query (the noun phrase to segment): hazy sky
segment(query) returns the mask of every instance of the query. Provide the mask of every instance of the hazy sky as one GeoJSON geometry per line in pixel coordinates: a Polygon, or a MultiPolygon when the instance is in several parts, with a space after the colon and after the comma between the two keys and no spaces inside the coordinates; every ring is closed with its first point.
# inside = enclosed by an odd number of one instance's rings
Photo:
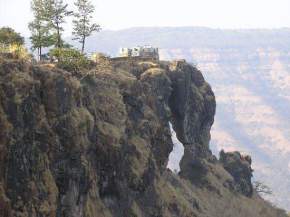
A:
{"type": "MultiPolygon", "coordinates": [[[[95,20],[102,25],[104,29],[119,29],[140,26],[204,26],[218,28],[269,28],[290,27],[290,0],[91,0],[96,7],[95,20]]],[[[30,0],[0,0],[0,26],[10,26],[26,35],[29,34],[27,24],[32,18],[30,10],[30,0]]],[[[69,24],[66,30],[66,34],[69,34],[71,28],[69,24]]],[[[67,0],[68,3],[73,4],[73,0],[67,0]]]]}

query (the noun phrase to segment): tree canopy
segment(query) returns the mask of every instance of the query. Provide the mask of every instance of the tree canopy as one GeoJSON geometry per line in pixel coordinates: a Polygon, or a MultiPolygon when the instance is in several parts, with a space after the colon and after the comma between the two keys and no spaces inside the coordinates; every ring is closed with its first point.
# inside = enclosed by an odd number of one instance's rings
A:
{"type": "Polygon", "coordinates": [[[73,39],[79,41],[77,42],[81,43],[82,49],[81,47],[82,54],[84,51],[86,38],[90,36],[93,32],[98,31],[100,31],[100,25],[91,22],[92,18],[93,18],[92,14],[95,10],[95,9],[92,3],[88,0],[78,0],[74,3],[77,9],[77,10],[74,14],[73,27],[74,25],[73,32],[74,37],[73,39]]]}
{"type": "Polygon", "coordinates": [[[57,48],[50,50],[49,54],[51,58],[56,58],[58,61],[57,65],[61,68],[71,72],[76,72],[82,69],[84,69],[88,67],[90,63],[86,56],[79,51],[75,49],[71,48],[57,48]]]}
{"type": "Polygon", "coordinates": [[[15,30],[9,27],[2,27],[4,28],[0,28],[0,43],[4,45],[10,45],[14,44],[19,45],[23,45],[24,43],[24,39],[19,33],[15,32],[15,30]]]}
{"type": "Polygon", "coordinates": [[[31,32],[30,39],[32,43],[32,50],[36,50],[37,48],[39,59],[41,59],[42,53],[42,48],[54,46],[54,48],[64,49],[61,54],[73,53],[72,50],[66,50],[72,47],[64,41],[62,37],[62,33],[64,30],[64,25],[66,21],[67,16],[74,15],[73,24],[74,28],[73,30],[74,40],[78,40],[82,45],[82,54],[84,50],[86,39],[89,36],[95,31],[99,31],[101,27],[97,24],[92,22],[92,14],[95,9],[92,3],[88,0],[78,0],[74,3],[76,7],[76,11],[74,13],[68,9],[68,5],[62,0],[31,0],[31,9],[35,18],[29,24],[29,28],[31,32]]]}
{"type": "Polygon", "coordinates": [[[47,47],[48,47],[54,44],[54,36],[51,32],[50,23],[46,15],[47,14],[46,9],[46,0],[32,0],[31,4],[31,8],[33,12],[34,16],[34,20],[33,21],[29,23],[29,28],[31,32],[31,36],[30,39],[32,43],[32,50],[33,50],[37,49],[38,53],[39,59],[41,59],[42,53],[42,48],[47,47]]]}
{"type": "Polygon", "coordinates": [[[68,8],[68,4],[66,4],[62,1],[64,0],[45,0],[45,8],[47,9],[45,13],[45,15],[50,22],[50,23],[52,27],[56,32],[56,40],[55,45],[57,48],[61,48],[63,44],[62,45],[63,39],[62,41],[61,35],[64,30],[62,25],[66,22],[65,20],[67,16],[68,16],[72,15],[72,11],[69,11],[68,8]]]}

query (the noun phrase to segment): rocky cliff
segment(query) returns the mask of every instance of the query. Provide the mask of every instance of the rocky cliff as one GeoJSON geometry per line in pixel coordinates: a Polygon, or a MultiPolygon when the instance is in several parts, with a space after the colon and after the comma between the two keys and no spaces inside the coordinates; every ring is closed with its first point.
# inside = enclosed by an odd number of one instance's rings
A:
{"type": "Polygon", "coordinates": [[[290,120],[289,116],[290,106],[290,29],[263,29],[237,30],[215,29],[196,27],[145,27],[114,31],[103,31],[88,39],[88,52],[100,51],[107,52],[111,55],[117,55],[119,47],[128,47],[145,44],[150,44],[160,48],[160,58],[168,60],[179,58],[185,59],[189,62],[196,63],[206,79],[211,85],[216,97],[217,107],[214,124],[211,131],[211,138],[210,147],[215,154],[222,150],[229,151],[238,150],[251,156],[253,160],[252,166],[255,171],[253,179],[265,183],[275,192],[271,195],[262,195],[267,199],[271,200],[274,204],[290,211],[290,120]]]}
{"type": "Polygon", "coordinates": [[[209,148],[210,130],[214,120],[215,108],[215,97],[210,87],[205,81],[200,71],[185,62],[120,62],[112,64],[112,67],[83,76],[77,76],[50,66],[34,66],[24,62],[0,59],[0,216],[7,217],[169,217],[240,217],[245,216],[282,217],[287,216],[284,212],[275,208],[259,197],[252,188],[251,181],[252,172],[250,158],[236,153],[222,153],[219,161],[213,156],[209,148]],[[169,122],[173,126],[178,138],[184,146],[184,155],[180,163],[180,171],[177,175],[167,169],[169,155],[173,148],[169,122]]]}

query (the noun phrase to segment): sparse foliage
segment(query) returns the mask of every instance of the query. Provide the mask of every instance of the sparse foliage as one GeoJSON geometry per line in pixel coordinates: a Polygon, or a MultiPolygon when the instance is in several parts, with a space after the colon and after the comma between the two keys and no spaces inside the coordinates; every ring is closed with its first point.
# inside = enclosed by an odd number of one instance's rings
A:
{"type": "Polygon", "coordinates": [[[77,50],[76,49],[68,48],[55,48],[50,51],[50,55],[52,58],[56,58],[58,61],[58,65],[59,67],[68,71],[74,72],[78,72],[79,70],[88,68],[90,62],[89,61],[84,55],[77,50]]]}
{"type": "Polygon", "coordinates": [[[95,9],[92,3],[88,0],[78,0],[74,3],[77,9],[77,10],[74,14],[74,18],[73,23],[74,27],[73,30],[74,40],[77,40],[80,44],[81,42],[81,49],[82,53],[84,52],[85,44],[87,36],[88,37],[94,32],[100,31],[100,25],[91,22],[92,17],[92,13],[96,10],[95,9]]]}
{"type": "Polygon", "coordinates": [[[19,33],[15,32],[15,30],[9,27],[2,27],[4,28],[0,28],[0,53],[2,53],[11,54],[8,56],[15,58],[28,58],[29,56],[27,51],[25,47],[24,46],[24,39],[19,33]]]}
{"type": "Polygon", "coordinates": [[[54,35],[50,33],[52,32],[50,30],[50,25],[47,17],[45,16],[47,12],[46,11],[46,7],[45,0],[32,0],[31,4],[31,8],[33,12],[34,16],[34,20],[33,21],[29,23],[29,28],[31,32],[31,35],[30,39],[32,43],[32,50],[33,50],[37,49],[38,57],[39,55],[39,60],[41,60],[42,52],[42,48],[51,46],[55,42],[53,41],[54,35]]]}
{"type": "Polygon", "coordinates": [[[253,183],[253,188],[254,188],[256,192],[260,194],[260,193],[270,195],[272,195],[273,192],[272,191],[268,186],[259,181],[257,181],[253,183]]]}
{"type": "Polygon", "coordinates": [[[63,47],[63,42],[62,37],[61,35],[64,30],[63,26],[62,25],[66,22],[65,19],[66,17],[71,15],[73,11],[69,11],[68,8],[68,4],[66,4],[62,1],[64,0],[45,0],[45,8],[48,10],[46,10],[44,15],[50,22],[52,28],[56,31],[55,44],[56,47],[59,48],[63,47]]]}
{"type": "Polygon", "coordinates": [[[0,28],[0,43],[2,46],[17,45],[23,45],[24,43],[24,39],[20,34],[15,32],[12,28],[8,27],[2,27],[4,28],[0,28]]]}

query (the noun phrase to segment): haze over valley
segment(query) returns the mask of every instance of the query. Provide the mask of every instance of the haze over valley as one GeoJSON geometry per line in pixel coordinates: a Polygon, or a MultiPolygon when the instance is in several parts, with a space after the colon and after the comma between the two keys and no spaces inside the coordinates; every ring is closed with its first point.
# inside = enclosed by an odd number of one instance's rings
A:
{"type": "Polygon", "coordinates": [[[0,0],[0,217],[290,217],[290,0],[221,0],[217,1],[207,0],[140,1],[124,0],[0,0]]]}

